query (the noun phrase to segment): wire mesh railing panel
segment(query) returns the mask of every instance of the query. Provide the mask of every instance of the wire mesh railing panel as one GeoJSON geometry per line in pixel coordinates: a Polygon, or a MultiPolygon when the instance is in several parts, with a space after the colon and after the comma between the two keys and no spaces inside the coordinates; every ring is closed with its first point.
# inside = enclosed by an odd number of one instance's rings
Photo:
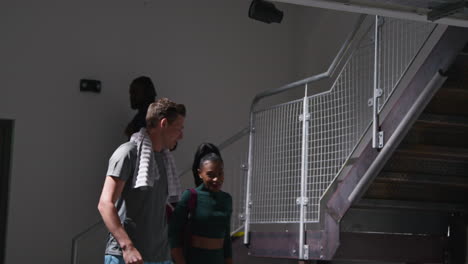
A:
{"type": "Polygon", "coordinates": [[[244,136],[229,146],[221,150],[224,163],[224,171],[225,177],[223,187],[223,191],[230,193],[233,199],[233,208],[231,220],[231,232],[238,230],[243,225],[245,206],[247,169],[248,149],[248,132],[244,136]]]}
{"type": "Polygon", "coordinates": [[[380,40],[378,53],[379,59],[379,82],[378,87],[382,89],[382,95],[379,99],[379,110],[380,112],[391,95],[406,71],[434,29],[436,25],[432,23],[428,23],[390,18],[382,18],[380,40]]]}
{"type": "Polygon", "coordinates": [[[341,71],[329,91],[308,97],[306,101],[298,100],[252,113],[251,120],[254,130],[250,147],[252,164],[250,166],[248,222],[253,224],[272,223],[311,223],[320,221],[320,202],[325,192],[339,174],[348,159],[366,134],[374,119],[378,120],[378,112],[388,100],[435,28],[433,24],[387,18],[381,19],[376,19],[363,24],[358,38],[343,61],[341,71]],[[300,194],[304,185],[306,194],[300,194]],[[303,118],[307,129],[303,131],[303,118]],[[304,102],[307,109],[304,114],[304,102]],[[375,20],[379,23],[376,28],[375,20]]]}
{"type": "Polygon", "coordinates": [[[308,138],[308,168],[306,185],[307,195],[309,201],[305,219],[305,222],[317,222],[319,218],[319,211],[320,198],[329,186],[360,139],[372,120],[372,110],[368,105],[368,100],[372,97],[374,56],[372,33],[370,30],[361,40],[358,47],[343,68],[339,76],[336,80],[330,92],[322,95],[309,97],[309,110],[310,116],[308,138]]]}
{"type": "Polygon", "coordinates": [[[250,223],[284,223],[299,222],[299,206],[295,203],[300,194],[301,156],[302,134],[302,122],[299,117],[303,111],[303,101],[300,100],[254,113],[254,123],[253,154],[255,158],[252,167],[252,174],[256,176],[251,179],[251,200],[250,223]]]}

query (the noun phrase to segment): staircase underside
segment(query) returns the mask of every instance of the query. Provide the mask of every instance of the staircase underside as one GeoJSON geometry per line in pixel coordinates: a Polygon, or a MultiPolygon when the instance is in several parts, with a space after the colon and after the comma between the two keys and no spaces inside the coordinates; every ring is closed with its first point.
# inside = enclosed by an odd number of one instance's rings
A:
{"type": "Polygon", "coordinates": [[[468,27],[468,8],[466,8],[466,3],[462,0],[273,0],[276,2],[280,2],[300,5],[334,10],[390,17],[428,22],[428,21],[455,26],[468,27]]]}
{"type": "MultiPolygon", "coordinates": [[[[364,192],[359,194],[360,199],[351,204],[348,198],[363,175],[380,153],[370,147],[370,143],[353,163],[351,169],[331,188],[330,195],[322,199],[321,208],[325,208],[319,224],[308,224],[305,233],[310,259],[322,260],[371,261],[414,263],[442,263],[448,260],[452,263],[463,263],[466,253],[466,233],[468,206],[468,84],[468,56],[460,51],[468,38],[467,30],[459,28],[451,28],[433,51],[416,75],[382,124],[382,128],[389,137],[393,134],[402,118],[433,74],[440,69],[448,69],[448,79],[435,95],[382,168],[366,185],[364,192]],[[461,42],[457,47],[452,46],[456,42],[461,42]]],[[[256,230],[250,234],[250,243],[249,253],[254,256],[289,258],[297,258],[297,254],[299,231],[289,226],[281,226],[277,232],[256,230]]]]}
{"type": "Polygon", "coordinates": [[[350,245],[365,245],[367,250],[372,249],[373,254],[365,257],[358,254],[359,250],[352,247],[337,252],[336,258],[344,256],[349,259],[374,259],[423,263],[442,263],[450,254],[453,263],[465,263],[466,249],[466,231],[468,207],[468,85],[466,81],[468,69],[468,56],[462,53],[458,57],[448,72],[448,79],[440,90],[435,95],[381,171],[369,187],[361,200],[353,206],[344,218],[341,227],[342,233],[341,242],[354,241],[350,245]],[[378,250],[390,245],[397,248],[398,255],[391,256],[388,251],[378,250]]]}
{"type": "Polygon", "coordinates": [[[371,167],[369,163],[376,160],[382,153],[377,154],[368,148],[362,153],[351,172],[343,178],[341,185],[327,203],[330,216],[338,222],[336,227],[332,224],[325,230],[339,233],[339,244],[332,260],[342,259],[357,261],[379,261],[415,263],[464,263],[466,252],[466,215],[468,211],[468,121],[468,92],[466,78],[468,63],[462,48],[466,43],[466,38],[456,47],[451,45],[457,41],[457,36],[466,36],[466,31],[459,28],[460,32],[446,35],[441,40],[382,122],[381,128],[387,136],[388,141],[397,134],[397,128],[418,97],[423,94],[421,87],[426,86],[427,74],[440,69],[447,72],[448,79],[429,101],[422,113],[415,117],[415,121],[386,160],[365,185],[364,192],[358,193],[360,198],[348,207],[348,198],[356,180],[371,167]]]}

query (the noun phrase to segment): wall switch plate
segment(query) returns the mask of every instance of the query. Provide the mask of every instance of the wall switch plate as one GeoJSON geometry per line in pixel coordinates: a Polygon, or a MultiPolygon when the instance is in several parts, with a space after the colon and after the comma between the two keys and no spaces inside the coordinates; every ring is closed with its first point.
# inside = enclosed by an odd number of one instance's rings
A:
{"type": "Polygon", "coordinates": [[[80,91],[87,91],[91,92],[100,93],[102,85],[101,86],[101,81],[98,80],[82,79],[80,81],[80,91]]]}

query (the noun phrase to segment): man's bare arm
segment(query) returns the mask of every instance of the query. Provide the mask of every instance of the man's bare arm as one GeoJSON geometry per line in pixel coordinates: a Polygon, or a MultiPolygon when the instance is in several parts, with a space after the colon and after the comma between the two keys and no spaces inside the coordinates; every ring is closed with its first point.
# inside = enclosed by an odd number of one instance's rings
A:
{"type": "Polygon", "coordinates": [[[98,209],[107,228],[112,234],[119,244],[123,251],[123,256],[125,263],[140,264],[144,263],[140,254],[133,244],[127,233],[121,223],[117,211],[115,207],[115,203],[122,193],[123,189],[125,185],[125,181],[119,179],[111,176],[107,176],[104,183],[98,206],[98,209]]]}

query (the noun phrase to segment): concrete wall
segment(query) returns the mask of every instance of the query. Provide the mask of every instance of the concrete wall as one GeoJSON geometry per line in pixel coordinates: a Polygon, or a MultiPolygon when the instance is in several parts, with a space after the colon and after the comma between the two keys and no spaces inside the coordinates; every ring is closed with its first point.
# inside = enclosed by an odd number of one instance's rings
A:
{"type": "MultiPolygon", "coordinates": [[[[294,81],[307,70],[294,65],[310,47],[307,56],[315,57],[327,50],[332,55],[335,51],[329,46],[334,37],[321,36],[311,47],[305,42],[298,43],[304,34],[312,34],[309,30],[323,24],[298,27],[303,16],[321,11],[284,4],[275,4],[285,12],[284,23],[268,25],[247,18],[249,0],[149,1],[96,1],[86,0],[71,2],[46,0],[42,1],[0,1],[0,54],[1,62],[0,81],[0,118],[15,119],[15,125],[9,200],[6,263],[67,263],[70,259],[72,237],[100,219],[96,207],[110,154],[124,139],[123,130],[134,113],[130,110],[128,100],[128,85],[132,79],[140,75],[147,75],[153,78],[159,95],[187,104],[188,113],[184,138],[175,154],[178,165],[182,170],[189,165],[195,148],[200,142],[207,141],[218,143],[248,123],[249,104],[256,93],[294,81]],[[82,77],[102,80],[104,90],[99,94],[79,92],[78,83],[82,77]]],[[[345,36],[346,28],[337,31],[327,32],[328,36],[345,36]]],[[[185,186],[189,186],[193,180],[187,177],[183,181],[185,186]]],[[[105,242],[94,241],[99,248],[105,242]]],[[[306,61],[315,65],[323,61],[306,61]]]]}

